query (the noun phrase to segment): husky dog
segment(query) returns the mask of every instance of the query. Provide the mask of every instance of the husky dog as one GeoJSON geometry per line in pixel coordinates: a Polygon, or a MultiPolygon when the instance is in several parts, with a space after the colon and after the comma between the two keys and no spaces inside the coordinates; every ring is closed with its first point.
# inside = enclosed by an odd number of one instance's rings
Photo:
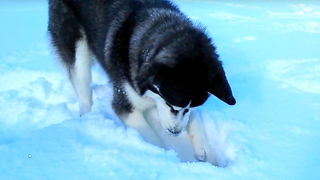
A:
{"type": "MultiPolygon", "coordinates": [[[[80,115],[84,115],[91,110],[92,100],[92,93],[90,88],[91,78],[91,66],[94,59],[89,57],[93,55],[107,74],[114,88],[112,104],[113,109],[126,126],[136,128],[147,141],[157,143],[146,131],[155,127],[150,122],[145,114],[152,111],[162,128],[172,135],[176,136],[186,129],[194,148],[194,154],[198,160],[206,161],[206,151],[203,145],[206,140],[201,122],[193,108],[204,104],[210,93],[231,106],[236,103],[225,75],[222,64],[210,39],[202,27],[193,23],[172,3],[166,0],[49,0],[49,21],[48,28],[53,46],[59,58],[66,69],[79,101],[80,115]]],[[[158,136],[156,131],[153,136],[158,136]]]]}

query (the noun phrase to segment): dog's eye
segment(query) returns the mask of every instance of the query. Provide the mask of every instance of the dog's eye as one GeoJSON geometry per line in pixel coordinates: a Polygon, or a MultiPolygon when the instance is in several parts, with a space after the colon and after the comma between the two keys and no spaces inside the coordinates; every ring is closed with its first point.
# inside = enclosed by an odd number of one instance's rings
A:
{"type": "Polygon", "coordinates": [[[171,112],[176,115],[177,115],[179,111],[175,110],[172,108],[171,107],[171,112]]]}
{"type": "Polygon", "coordinates": [[[185,109],[183,112],[183,116],[184,115],[189,112],[189,109],[185,109]]]}

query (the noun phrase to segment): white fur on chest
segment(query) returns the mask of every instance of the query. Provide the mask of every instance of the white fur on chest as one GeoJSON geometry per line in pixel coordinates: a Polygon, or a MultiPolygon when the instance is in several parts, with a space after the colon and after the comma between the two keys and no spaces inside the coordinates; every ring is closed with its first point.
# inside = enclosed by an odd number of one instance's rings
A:
{"type": "Polygon", "coordinates": [[[133,107],[137,110],[144,111],[151,108],[156,106],[156,102],[151,98],[146,96],[140,96],[129,84],[125,84],[124,87],[127,94],[127,96],[133,107]]]}

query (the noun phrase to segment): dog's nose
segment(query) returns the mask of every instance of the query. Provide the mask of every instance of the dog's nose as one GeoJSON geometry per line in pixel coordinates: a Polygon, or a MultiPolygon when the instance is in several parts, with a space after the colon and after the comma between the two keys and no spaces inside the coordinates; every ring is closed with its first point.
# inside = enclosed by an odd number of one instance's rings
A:
{"type": "Polygon", "coordinates": [[[175,136],[179,136],[181,132],[182,131],[175,128],[173,129],[167,129],[167,131],[171,134],[175,136]]]}

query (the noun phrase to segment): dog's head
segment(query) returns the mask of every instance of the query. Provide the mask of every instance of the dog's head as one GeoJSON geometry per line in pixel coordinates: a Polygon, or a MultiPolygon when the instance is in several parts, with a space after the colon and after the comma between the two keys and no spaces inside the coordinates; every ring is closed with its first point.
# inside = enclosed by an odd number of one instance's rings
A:
{"type": "Polygon", "coordinates": [[[234,105],[236,101],[233,95],[224,72],[221,61],[219,61],[218,56],[215,51],[215,47],[211,44],[211,40],[203,33],[193,32],[171,43],[164,47],[154,51],[149,60],[143,64],[137,78],[141,90],[141,94],[150,97],[156,101],[158,111],[159,119],[163,127],[173,134],[177,135],[186,127],[189,117],[190,109],[202,105],[207,99],[210,93],[214,95],[221,100],[230,105],[234,105]]]}

